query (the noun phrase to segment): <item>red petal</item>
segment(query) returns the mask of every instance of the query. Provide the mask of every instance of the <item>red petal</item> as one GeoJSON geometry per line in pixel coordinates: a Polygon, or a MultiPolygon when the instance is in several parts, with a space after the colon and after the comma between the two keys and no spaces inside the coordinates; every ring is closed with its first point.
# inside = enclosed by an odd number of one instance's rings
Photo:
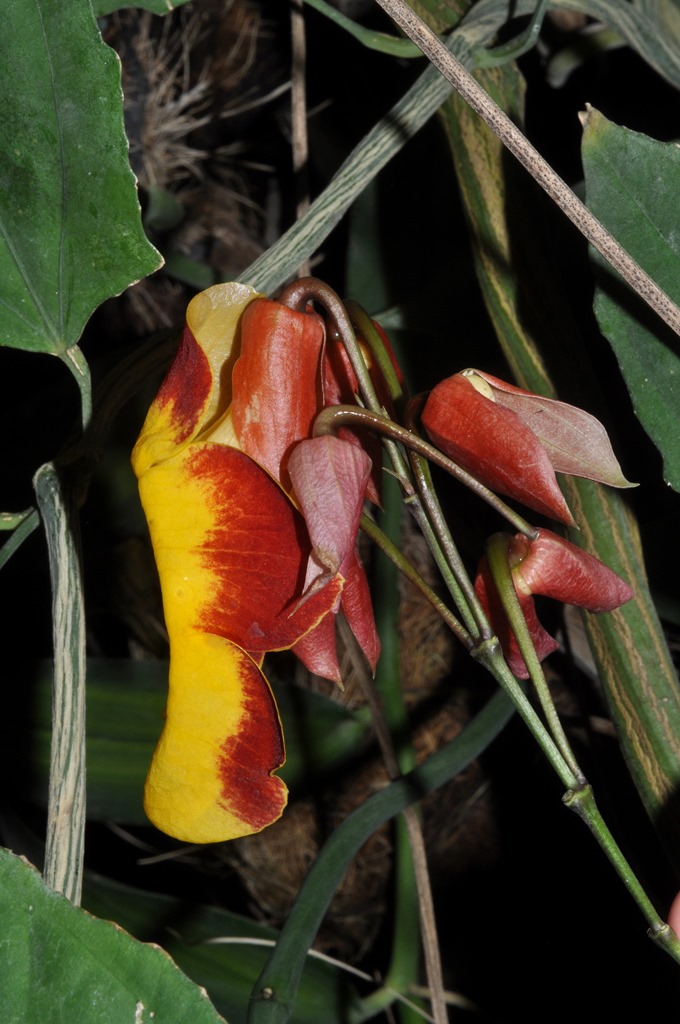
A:
{"type": "MultiPolygon", "coordinates": [[[[323,403],[325,407],[341,404],[355,404],[358,391],[358,383],[345,348],[337,338],[327,338],[322,363],[323,403]]],[[[342,427],[337,434],[341,439],[362,448],[367,452],[372,463],[372,468],[366,496],[368,500],[375,504],[380,505],[382,465],[382,442],[372,431],[359,429],[355,430],[342,427]]]]}
{"type": "Polygon", "coordinates": [[[355,549],[342,594],[341,607],[351,629],[373,672],[375,671],[380,654],[381,646],[374,619],[371,597],[363,565],[355,549]]]}
{"type": "MultiPolygon", "coordinates": [[[[375,625],[370,592],[361,560],[355,550],[350,562],[347,579],[343,588],[341,606],[349,625],[373,672],[376,668],[380,653],[380,642],[375,625]]],[[[342,680],[337,657],[335,615],[330,613],[318,626],[303,637],[292,649],[310,672],[338,683],[342,680]]]]}
{"type": "Polygon", "coordinates": [[[354,549],[371,463],[369,458],[363,450],[334,436],[322,436],[300,442],[293,451],[289,460],[289,471],[295,494],[303,512],[316,558],[333,574],[339,572],[344,576],[345,564],[354,549]]]}
{"type": "MultiPolygon", "coordinates": [[[[213,513],[212,528],[206,536],[194,540],[194,548],[202,568],[211,573],[212,585],[201,607],[197,628],[226,637],[253,654],[289,647],[323,618],[336,603],[342,586],[342,580],[332,580],[304,602],[300,602],[311,547],[303,519],[282,491],[263,469],[238,450],[218,445],[197,445],[187,464],[191,475],[201,482],[203,499],[213,513]]],[[[177,546],[191,547],[191,538],[179,536],[183,525],[178,522],[177,546]]]]}
{"type": "Polygon", "coordinates": [[[340,684],[341,680],[341,673],[337,658],[336,641],[336,623],[334,614],[330,614],[321,621],[317,627],[307,634],[293,646],[292,650],[311,673],[340,684]]]}
{"type": "Polygon", "coordinates": [[[178,350],[156,397],[154,404],[163,409],[168,407],[173,425],[174,443],[178,444],[190,437],[201,422],[202,413],[210,395],[212,384],[212,376],[208,359],[196,341],[188,327],[185,326],[178,350]]]}
{"type": "Polygon", "coordinates": [[[264,299],[257,299],[249,305],[242,318],[241,353],[234,367],[232,382],[233,393],[232,410],[233,423],[241,448],[263,467],[288,490],[287,460],[295,442],[310,436],[314,419],[321,406],[319,377],[321,353],[324,339],[324,325],[318,316],[295,311],[279,303],[264,299]]]}
{"type": "MultiPolygon", "coordinates": [[[[344,579],[342,594],[342,608],[351,627],[374,672],[380,650],[365,573],[356,552],[356,538],[371,462],[363,450],[334,436],[323,436],[301,442],[295,449],[289,461],[289,468],[296,495],[303,511],[312,542],[316,561],[344,579]]],[[[309,669],[319,675],[339,681],[334,624],[330,615],[298,645],[293,649],[309,669]]]]}
{"type": "Polygon", "coordinates": [[[241,674],[243,713],[237,733],[229,730],[221,745],[217,766],[221,788],[220,805],[248,824],[253,831],[261,830],[281,815],[285,796],[285,786],[272,773],[285,762],[285,753],[282,733],[276,703],[266,680],[256,665],[252,664],[241,674]]]}
{"type": "Polygon", "coordinates": [[[446,454],[491,489],[514,499],[539,512],[572,526],[573,519],[559,487],[549,459],[537,437],[512,410],[503,407],[480,394],[464,376],[458,374],[443,381],[431,392],[423,411],[422,421],[433,442],[446,454]]]}
{"type": "MultiPolygon", "coordinates": [[[[501,645],[504,656],[513,674],[522,680],[528,678],[529,674],[522,656],[514,633],[511,628],[491,576],[486,558],[482,558],[475,581],[475,589],[501,645]]],[[[539,661],[542,661],[559,647],[558,643],[541,625],[537,617],[533,600],[529,595],[518,592],[518,597],[539,661]]]]}
{"type": "Polygon", "coordinates": [[[605,428],[596,418],[580,408],[526,391],[476,369],[472,372],[479,375],[491,386],[495,402],[515,412],[539,439],[546,452],[555,471],[598,481],[614,487],[628,487],[637,486],[627,481],[615,456],[605,428]]]}
{"type": "Polygon", "coordinates": [[[515,578],[519,578],[528,591],[596,612],[611,611],[633,598],[633,592],[627,583],[595,557],[563,538],[545,529],[540,529],[537,538],[529,543],[526,555],[527,539],[518,534],[511,545],[520,555],[520,559],[512,571],[515,578]]]}
{"type": "Polygon", "coordinates": [[[132,454],[132,462],[136,475],[141,478],[150,468],[170,458],[199,432],[204,414],[209,403],[213,382],[208,360],[189,329],[185,328],[178,350],[158,393],[150,408],[132,454]]]}

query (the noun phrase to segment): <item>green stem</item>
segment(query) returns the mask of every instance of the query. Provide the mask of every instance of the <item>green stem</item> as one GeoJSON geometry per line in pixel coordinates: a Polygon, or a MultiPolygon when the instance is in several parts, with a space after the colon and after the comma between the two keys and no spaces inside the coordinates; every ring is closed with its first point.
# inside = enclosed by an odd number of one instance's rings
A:
{"type": "Polygon", "coordinates": [[[566,789],[570,790],[578,788],[580,781],[567,762],[550,734],[536,712],[521,686],[507,665],[501,651],[498,640],[495,636],[488,640],[484,640],[472,654],[480,661],[495,678],[512,701],[516,709],[528,727],[566,789]]]}
{"type": "Polygon", "coordinates": [[[402,553],[373,521],[364,513],[360,521],[360,527],[376,544],[395,565],[404,576],[418,588],[452,631],[458,640],[470,651],[472,645],[472,641],[468,633],[450,610],[402,553]]]}
{"type": "Polygon", "coordinates": [[[3,529],[13,528],[13,533],[0,549],[0,569],[6,564],[8,560],[33,531],[39,526],[40,520],[38,513],[35,509],[29,509],[14,517],[15,523],[18,518],[18,523],[11,528],[3,524],[3,529]]]}
{"type": "Polygon", "coordinates": [[[510,671],[500,650],[499,642],[495,636],[484,639],[474,646],[465,630],[403,555],[375,523],[363,515],[360,526],[381,548],[407,578],[414,582],[458,638],[497,680],[510,698],[544,752],[556,772],[567,789],[575,789],[582,783],[581,769],[573,770],[537,714],[517,680],[510,671]]]}
{"type": "Polygon", "coordinates": [[[461,591],[460,597],[456,604],[475,642],[490,638],[492,634],[488,621],[451,535],[433,485],[428,463],[420,456],[410,452],[410,461],[416,482],[418,493],[441,549],[461,591]]]}
{"type": "Polygon", "coordinates": [[[678,963],[680,963],[680,940],[666,923],[662,921],[620,849],[605,822],[598,808],[590,785],[586,784],[575,790],[567,792],[563,798],[565,805],[575,812],[588,827],[645,917],[649,925],[649,936],[678,963]]]}
{"type": "Polygon", "coordinates": [[[480,49],[475,55],[477,68],[489,68],[508,63],[515,60],[530,50],[536,44],[550,0],[538,0],[536,7],[525,30],[517,36],[505,43],[489,49],[480,49]]]}
{"type": "Polygon", "coordinates": [[[573,783],[568,783],[568,777],[556,759],[551,762],[568,789],[563,799],[565,805],[576,812],[589,828],[650,925],[650,936],[680,964],[680,941],[660,918],[604,821],[597,807],[592,791],[581,770],[565,735],[539,662],[515,591],[508,559],[507,536],[498,533],[487,543],[487,556],[493,579],[535,686],[561,758],[568,772],[573,774],[573,783]]]}
{"type": "Polygon", "coordinates": [[[509,534],[494,534],[487,542],[486,549],[488,563],[497,592],[509,621],[528,670],[553,737],[564,758],[580,785],[585,784],[585,777],[582,772],[564,731],[538,657],[523,613],[516,593],[508,556],[509,534]]]}
{"type": "Polygon", "coordinates": [[[63,359],[73,375],[78,385],[81,396],[81,420],[83,435],[88,432],[92,417],[92,391],[90,371],[88,363],[77,344],[64,351],[63,359]]]}
{"type": "Polygon", "coordinates": [[[399,550],[369,518],[363,515],[360,525],[403,573],[417,586],[476,659],[481,662],[499,683],[510,698],[537,741],[556,772],[567,789],[575,789],[580,785],[582,778],[580,771],[574,772],[534,709],[516,678],[511,673],[501,652],[499,642],[495,636],[484,639],[474,646],[463,628],[399,550]]]}

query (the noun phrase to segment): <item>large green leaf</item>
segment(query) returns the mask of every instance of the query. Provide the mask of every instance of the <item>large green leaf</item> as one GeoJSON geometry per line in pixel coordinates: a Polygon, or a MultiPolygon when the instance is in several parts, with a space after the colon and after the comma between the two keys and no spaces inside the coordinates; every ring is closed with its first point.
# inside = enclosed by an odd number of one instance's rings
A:
{"type": "MultiPolygon", "coordinates": [[[[675,143],[662,143],[614,124],[591,108],[585,118],[582,152],[586,183],[586,204],[618,240],[676,303],[680,301],[680,151],[675,143]]],[[[594,256],[598,269],[595,311],[601,329],[613,347],[639,419],[663,456],[665,480],[675,489],[680,491],[680,339],[662,324],[614,273],[594,256]]]]}
{"type": "MultiPolygon", "coordinates": [[[[244,917],[224,910],[157,893],[149,893],[86,874],[83,892],[83,905],[100,917],[114,919],[135,937],[158,942],[189,977],[206,989],[212,1002],[231,1024],[245,1024],[250,993],[279,934],[275,930],[244,917]]],[[[307,954],[293,1024],[344,1024],[358,1000],[350,975],[339,967],[307,954]]]]}
{"type": "Polygon", "coordinates": [[[0,345],[62,355],[76,344],[88,318],[100,303],[160,267],[162,260],[143,233],[134,177],[130,169],[123,120],[119,60],[103,41],[88,0],[24,0],[4,5],[0,52],[0,93],[4,98],[0,127],[0,299],[0,345]]]}
{"type": "Polygon", "coordinates": [[[125,1021],[141,1024],[217,1024],[222,1020],[203,992],[185,976],[159,947],[141,944],[116,925],[93,917],[47,887],[33,867],[4,849],[0,851],[0,919],[3,925],[0,946],[0,1018],[4,1024],[63,1024],[67,1021],[82,1021],[91,1024],[120,1024],[125,1021]]]}

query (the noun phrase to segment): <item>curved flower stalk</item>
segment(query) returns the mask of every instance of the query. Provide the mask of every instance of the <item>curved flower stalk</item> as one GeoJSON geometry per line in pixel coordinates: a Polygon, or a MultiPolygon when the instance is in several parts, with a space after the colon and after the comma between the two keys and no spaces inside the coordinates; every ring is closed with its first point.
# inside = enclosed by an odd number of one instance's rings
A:
{"type": "MultiPolygon", "coordinates": [[[[541,595],[594,612],[611,611],[632,599],[633,592],[627,583],[596,558],[565,539],[545,529],[539,529],[533,539],[521,534],[514,536],[507,535],[507,557],[515,589],[539,662],[559,647],[558,643],[541,625],[537,617],[532,594],[541,595]]],[[[496,588],[486,557],[481,560],[475,582],[475,589],[495,631],[510,669],[519,678],[528,678],[529,674],[507,615],[496,588]]]]}
{"type": "Polygon", "coordinates": [[[322,370],[325,328],[317,314],[296,311],[263,298],[246,286],[228,283],[206,290],[189,303],[185,331],[176,357],[146,419],[132,456],[160,576],[171,658],[166,722],[146,781],[145,808],[150,819],[166,833],[191,842],[221,841],[260,830],[280,816],[287,800],[285,785],[274,773],[284,762],[284,746],[275,702],[261,668],[264,652],[292,648],[313,671],[339,679],[333,619],[341,604],[373,669],[380,650],[363,569],[356,553],[356,533],[372,462],[359,446],[338,440],[332,452],[310,439],[313,420],[323,405],[322,370]],[[344,503],[336,502],[339,486],[344,503]]]}
{"type": "Polygon", "coordinates": [[[432,390],[423,410],[422,421],[429,436],[439,448],[488,487],[517,500],[531,509],[571,526],[576,525],[556,480],[556,472],[582,477],[617,487],[635,487],[624,478],[602,423],[583,410],[518,388],[481,371],[468,369],[446,379],[432,390]]]}

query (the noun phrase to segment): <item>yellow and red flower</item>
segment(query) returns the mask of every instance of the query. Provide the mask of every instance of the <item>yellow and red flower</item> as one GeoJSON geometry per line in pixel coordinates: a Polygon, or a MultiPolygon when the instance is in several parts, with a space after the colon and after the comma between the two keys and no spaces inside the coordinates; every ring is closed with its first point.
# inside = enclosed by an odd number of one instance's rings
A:
{"type": "Polygon", "coordinates": [[[292,648],[313,671],[338,679],[333,618],[341,605],[372,667],[380,652],[365,576],[355,548],[358,522],[372,463],[360,446],[329,438],[310,439],[313,420],[323,406],[325,324],[315,313],[301,313],[261,297],[246,285],[217,285],[191,300],[179,351],[149,412],[132,456],[159,572],[170,647],[169,692],[166,721],[147,779],[144,804],[149,818],[166,833],[193,842],[219,841],[258,831],[279,817],[286,803],[286,785],[274,774],[284,761],[284,745],[275,701],[261,668],[265,652],[292,648]]]}

